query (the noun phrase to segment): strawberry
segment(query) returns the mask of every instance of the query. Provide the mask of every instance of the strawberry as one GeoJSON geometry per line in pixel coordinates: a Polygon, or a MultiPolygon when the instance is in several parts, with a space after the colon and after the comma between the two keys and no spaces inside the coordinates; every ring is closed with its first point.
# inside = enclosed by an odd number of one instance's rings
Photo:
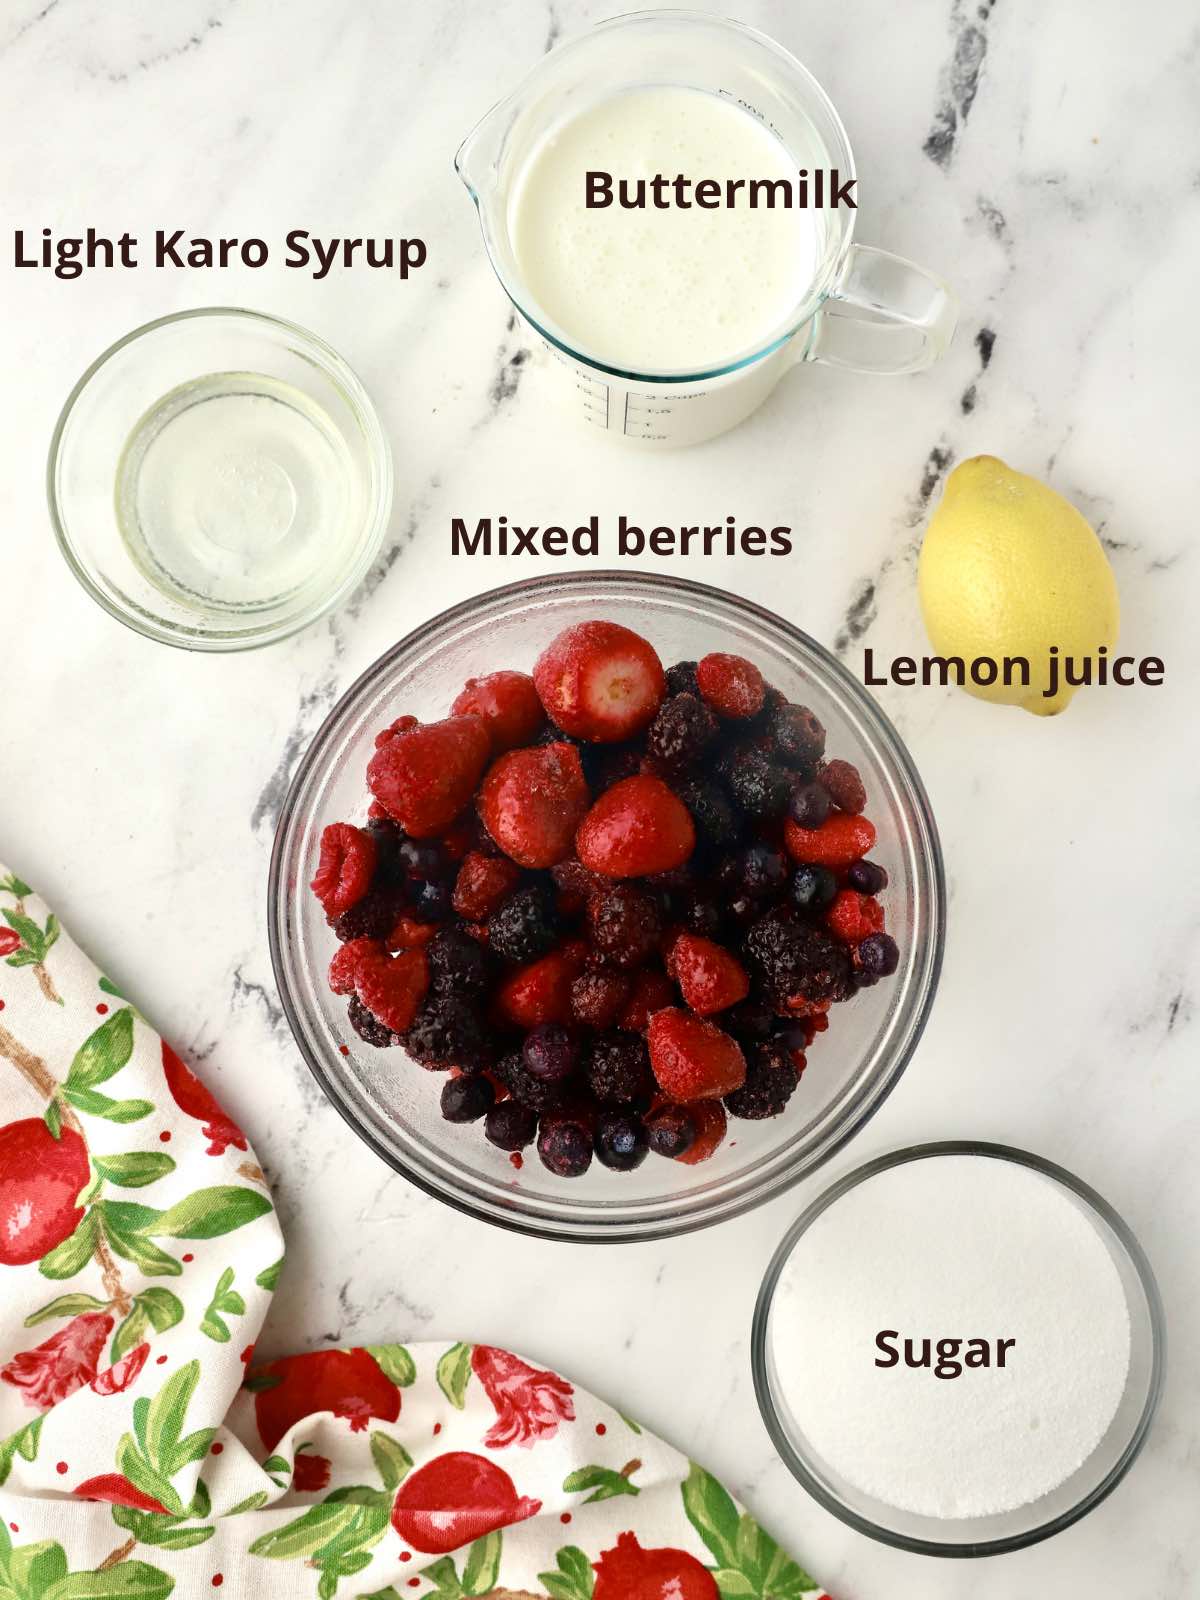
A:
{"type": "Polygon", "coordinates": [[[414,716],[405,714],[401,716],[386,728],[377,733],[374,740],[375,749],[379,749],[397,734],[419,726],[419,720],[414,716]]]}
{"type": "Polygon", "coordinates": [[[347,995],[355,991],[357,970],[361,960],[378,954],[381,948],[377,941],[367,938],[359,938],[340,945],[331,961],[328,976],[329,987],[334,994],[347,995]]]}
{"type": "Polygon", "coordinates": [[[560,861],[570,853],[576,829],[587,812],[590,796],[577,747],[563,742],[511,751],[498,757],[486,774],[477,799],[478,813],[492,838],[511,859],[528,868],[547,868],[560,861]]]}
{"type": "Polygon", "coordinates": [[[706,1016],[719,1012],[745,998],[750,990],[749,978],[741,963],[725,948],[711,940],[686,932],[678,936],[671,947],[669,969],[679,985],[685,1002],[697,1015],[706,1016]]]}
{"type": "Polygon", "coordinates": [[[585,816],[575,837],[579,859],[589,870],[610,877],[642,877],[672,870],[689,860],[695,845],[695,828],[689,811],[661,779],[645,774],[622,780],[602,794],[585,816]]]}
{"type": "Polygon", "coordinates": [[[503,1021],[527,1030],[548,1022],[567,1023],[571,1020],[570,985],[583,968],[587,947],[580,941],[572,941],[547,955],[519,969],[502,983],[494,995],[496,1013],[503,1021]]]}
{"type": "Polygon", "coordinates": [[[675,1159],[686,1165],[696,1165],[710,1158],[724,1141],[727,1129],[727,1116],[723,1104],[718,1099],[704,1099],[692,1103],[688,1108],[696,1129],[696,1136],[687,1150],[675,1159]]]}
{"type": "Polygon", "coordinates": [[[558,727],[575,737],[596,742],[617,742],[633,736],[652,720],[667,691],[661,662],[652,646],[633,631],[612,622],[590,620],[562,631],[538,658],[533,671],[534,682],[545,709],[558,727]]]}
{"type": "Polygon", "coordinates": [[[366,894],[377,863],[377,849],[374,839],[367,833],[347,823],[333,823],[325,826],[321,837],[318,867],[310,886],[331,922],[358,902],[366,894]]]}
{"type": "Polygon", "coordinates": [[[672,1005],[675,997],[672,985],[668,978],[660,972],[644,970],[636,975],[632,994],[619,1020],[620,1029],[644,1034],[654,1013],[672,1005]]]}
{"type": "Polygon", "coordinates": [[[392,953],[406,949],[421,948],[430,942],[439,930],[436,923],[420,922],[406,915],[401,915],[394,924],[385,941],[385,948],[392,953]]]}
{"type": "Polygon", "coordinates": [[[746,1077],[745,1059],[737,1042],[711,1022],[678,1008],[671,1007],[659,1011],[650,1019],[647,1034],[652,1068],[660,1087],[671,1099],[683,1102],[724,1096],[741,1087],[746,1077]]]}
{"type": "Polygon", "coordinates": [[[518,746],[530,744],[544,725],[545,714],[532,677],[520,672],[501,670],[482,677],[469,679],[453,703],[452,712],[456,715],[478,715],[486,722],[494,753],[498,754],[518,746]]]}
{"type": "Polygon", "coordinates": [[[471,799],[491,750],[486,724],[477,716],[466,716],[410,728],[395,734],[376,751],[367,768],[368,787],[389,813],[414,838],[432,838],[447,829],[471,799]]]}
{"type": "Polygon", "coordinates": [[[358,999],[376,1018],[395,1033],[403,1033],[410,1027],[429,987],[429,971],[427,957],[422,949],[408,949],[393,957],[377,953],[373,957],[361,959],[358,966],[355,986],[358,999]]]}
{"type": "Polygon", "coordinates": [[[719,652],[707,655],[696,666],[697,683],[704,701],[722,717],[737,720],[751,719],[761,710],[765,699],[766,687],[762,674],[754,664],[739,656],[719,652]]]}
{"type": "Polygon", "coordinates": [[[452,896],[453,909],[462,917],[471,922],[483,922],[516,887],[520,879],[520,869],[507,857],[491,857],[472,850],[464,857],[456,879],[452,896]]]}
{"type": "Polygon", "coordinates": [[[836,812],[817,828],[802,828],[788,817],[784,825],[784,841],[789,852],[797,862],[836,868],[846,867],[869,853],[876,841],[876,831],[873,824],[865,817],[836,812]]]}
{"type": "Polygon", "coordinates": [[[837,758],[820,763],[817,773],[817,781],[827,793],[837,807],[844,812],[856,815],[864,811],[867,801],[866,791],[859,772],[850,762],[837,758]]]}

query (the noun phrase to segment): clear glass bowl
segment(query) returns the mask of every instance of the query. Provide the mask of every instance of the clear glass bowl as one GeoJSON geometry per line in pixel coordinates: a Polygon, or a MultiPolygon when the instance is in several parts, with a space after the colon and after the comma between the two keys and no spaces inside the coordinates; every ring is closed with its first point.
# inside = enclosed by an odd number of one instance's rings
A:
{"type": "Polygon", "coordinates": [[[470,599],[415,631],[368,669],[328,716],[299,766],[281,815],[270,872],[268,921],[273,963],[282,1003],[302,1054],[332,1102],[376,1153],[426,1191],[479,1218],[541,1237],[611,1242],[667,1236],[730,1218],[784,1191],[819,1167],[863,1126],[898,1081],[920,1038],[936,988],[942,957],[945,891],[941,852],[928,802],[906,749],[875,703],[831,655],[792,625],[752,603],[695,583],[652,574],[580,572],[532,579],[470,599]],[[891,874],[883,899],[901,953],[898,973],[840,1007],[810,1053],[808,1069],[786,1115],[766,1122],[734,1122],[730,1139],[711,1160],[693,1167],[651,1156],[633,1174],[614,1173],[597,1164],[580,1180],[555,1179],[530,1151],[519,1171],[474,1128],[447,1124],[439,1116],[440,1077],[413,1067],[398,1049],[377,1051],[358,1040],[325,980],[335,941],[309,888],[325,823],[364,818],[369,799],[364,776],[375,732],[405,711],[429,720],[443,717],[465,678],[503,666],[528,669],[549,640],[563,628],[594,617],[614,620],[645,634],[667,664],[720,649],[747,655],[788,698],[808,704],[827,727],[829,750],[855,763],[863,776],[879,838],[873,855],[891,874]]]}
{"type": "Polygon", "coordinates": [[[1072,1173],[1028,1152],[999,1144],[945,1140],[906,1148],[873,1160],[845,1176],[816,1199],[789,1229],[771,1262],[758,1297],[752,1332],[752,1369],[757,1398],[766,1427],[784,1463],[813,1498],[848,1525],[878,1541],[915,1553],[951,1557],[979,1557],[1014,1551],[1043,1540],[1078,1521],[1116,1487],[1139,1454],[1156,1410],[1164,1378],[1165,1324],[1158,1289],[1148,1261],[1128,1226],[1104,1199],[1072,1173]],[[1130,1360],[1125,1389],[1110,1426],[1091,1456],[1060,1487],[1028,1504],[1003,1513],[968,1519],[942,1519],[904,1511],[866,1494],[847,1481],[813,1447],[783,1394],[773,1346],[773,1312],[776,1290],[798,1241],[817,1218],[850,1190],[887,1169],[912,1161],[961,1155],[1018,1163],[1051,1181],[1088,1218],[1111,1255],[1125,1292],[1130,1321],[1130,1360]]]}
{"type": "Polygon", "coordinates": [[[298,325],[250,310],[215,307],[169,315],[131,331],[94,361],[71,391],[53,433],[47,469],[48,508],[61,550],[82,586],[117,620],[159,642],[199,651],[226,651],[266,645],[298,631],[343,601],[362,580],[379,550],[390,514],[393,481],[390,450],[372,403],[358,378],[331,347],[298,325]],[[176,455],[160,467],[156,499],[164,525],[187,527],[194,536],[177,580],[168,582],[149,544],[139,552],[121,529],[133,525],[130,461],[149,460],[155,443],[185,427],[196,481],[190,483],[176,455]],[[275,411],[291,424],[290,431],[259,434],[238,448],[239,431],[205,433],[207,402],[231,387],[250,406],[286,398],[275,411]],[[301,539],[304,515],[319,499],[326,510],[301,539]],[[131,442],[148,440],[144,458],[131,442]]]}

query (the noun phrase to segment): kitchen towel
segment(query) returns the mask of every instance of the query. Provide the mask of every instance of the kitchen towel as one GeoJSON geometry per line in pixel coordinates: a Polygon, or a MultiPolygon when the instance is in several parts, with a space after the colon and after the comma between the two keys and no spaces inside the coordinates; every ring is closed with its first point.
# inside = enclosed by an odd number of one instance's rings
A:
{"type": "Polygon", "coordinates": [[[707,1472],[565,1378],[489,1344],[427,1342],[326,1350],[255,1364],[252,1350],[283,1264],[283,1240],[265,1181],[245,1136],[133,1004],[95,968],[26,883],[0,869],[0,1600],[154,1600],[224,1587],[232,1595],[362,1600],[463,1600],[803,1600],[822,1591],[707,1472]]]}

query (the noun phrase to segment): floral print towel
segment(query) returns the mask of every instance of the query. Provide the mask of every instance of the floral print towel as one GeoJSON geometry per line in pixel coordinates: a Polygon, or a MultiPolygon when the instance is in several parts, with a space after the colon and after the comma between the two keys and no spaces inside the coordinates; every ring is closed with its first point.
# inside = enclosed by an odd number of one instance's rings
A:
{"type": "Polygon", "coordinates": [[[562,1377],[488,1344],[432,1343],[324,1350],[256,1365],[252,1349],[283,1264],[283,1241],[264,1178],[244,1135],[134,1005],[95,969],[24,881],[0,871],[0,1600],[152,1600],[209,1593],[331,1600],[464,1600],[803,1600],[821,1591],[708,1473],[562,1377]]]}

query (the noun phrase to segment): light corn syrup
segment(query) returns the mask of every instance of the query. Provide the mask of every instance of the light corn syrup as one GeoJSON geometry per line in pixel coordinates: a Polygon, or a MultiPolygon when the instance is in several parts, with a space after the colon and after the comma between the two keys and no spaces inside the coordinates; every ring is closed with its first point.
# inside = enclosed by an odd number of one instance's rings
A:
{"type": "Polygon", "coordinates": [[[651,372],[713,369],[750,352],[776,332],[801,301],[816,272],[824,229],[820,212],[747,207],[743,190],[735,207],[671,209],[585,209],[585,172],[603,170],[616,180],[682,175],[692,180],[752,178],[796,180],[798,164],[768,127],[735,103],[705,91],[666,86],[630,90],[610,96],[562,124],[537,146],[516,179],[508,220],[520,271],[531,295],[580,352],[613,367],[651,372]]]}
{"type": "Polygon", "coordinates": [[[206,375],[170,391],[144,414],[128,439],[118,466],[115,492],[118,524],[132,556],[149,579],[180,604],[202,609],[243,612],[272,606],[323,580],[349,558],[358,525],[354,468],[346,443],[327,412],[299,389],[261,374],[223,372],[206,375]]]}
{"type": "Polygon", "coordinates": [[[776,1289],[769,1336],[780,1390],[801,1432],[828,1466],[857,1489],[895,1508],[936,1518],[970,1518],[1005,1512],[1035,1501],[1065,1482],[1095,1450],[1117,1412],[1127,1378],[1131,1344],[1127,1301],[1114,1260],[1087,1215],[1049,1179],[1021,1165],[996,1158],[948,1155],[900,1164],[867,1179],[832,1203],[799,1239],[776,1289]],[[950,1380],[904,1365],[904,1337],[990,1339],[1015,1338],[1004,1368],[968,1369],[950,1380]],[[901,1365],[876,1368],[876,1335],[898,1329],[901,1365]]]}

